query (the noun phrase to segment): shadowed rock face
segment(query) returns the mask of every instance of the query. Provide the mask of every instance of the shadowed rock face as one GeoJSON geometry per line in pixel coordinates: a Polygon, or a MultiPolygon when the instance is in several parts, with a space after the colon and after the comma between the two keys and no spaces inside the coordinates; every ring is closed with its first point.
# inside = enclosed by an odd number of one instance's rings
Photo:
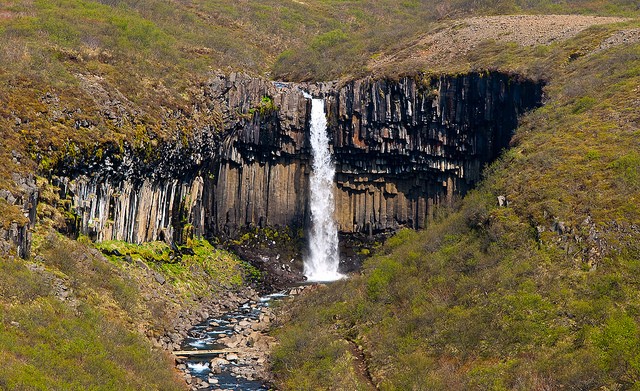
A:
{"type": "Polygon", "coordinates": [[[14,249],[18,256],[25,258],[29,256],[31,245],[31,231],[34,227],[36,222],[36,215],[39,193],[35,178],[31,175],[24,177],[14,173],[13,178],[18,187],[20,192],[17,196],[6,190],[0,190],[0,199],[8,204],[17,206],[26,218],[26,224],[20,224],[14,221],[5,227],[0,224],[0,255],[7,255],[14,249]]]}
{"type": "Polygon", "coordinates": [[[479,181],[482,167],[497,157],[500,151],[507,146],[517,123],[518,115],[539,105],[541,98],[541,86],[529,81],[519,81],[502,74],[493,73],[486,75],[475,74],[420,80],[405,78],[398,81],[374,80],[366,79],[353,82],[328,97],[330,118],[337,166],[337,219],[341,231],[370,233],[396,229],[402,226],[422,229],[431,216],[435,205],[451,202],[454,195],[462,195],[479,181]]]}
{"type": "Polygon", "coordinates": [[[308,219],[308,178],[310,167],[309,127],[310,101],[303,96],[303,89],[325,97],[336,170],[337,221],[342,232],[361,232],[369,234],[394,230],[404,226],[416,228],[425,226],[436,205],[452,202],[454,196],[463,194],[477,183],[483,166],[495,158],[508,143],[517,124],[517,116],[541,104],[542,85],[497,73],[475,74],[429,78],[408,77],[396,81],[365,79],[338,86],[332,83],[310,85],[277,83],[236,74],[214,77],[206,88],[207,107],[220,118],[220,124],[194,130],[192,139],[186,145],[168,143],[160,147],[162,152],[153,164],[140,164],[134,152],[126,151],[118,157],[105,155],[99,163],[61,170],[59,181],[65,193],[72,195],[80,232],[100,240],[115,239],[139,242],[154,240],[179,240],[186,235],[233,236],[246,227],[304,227],[308,219]]]}

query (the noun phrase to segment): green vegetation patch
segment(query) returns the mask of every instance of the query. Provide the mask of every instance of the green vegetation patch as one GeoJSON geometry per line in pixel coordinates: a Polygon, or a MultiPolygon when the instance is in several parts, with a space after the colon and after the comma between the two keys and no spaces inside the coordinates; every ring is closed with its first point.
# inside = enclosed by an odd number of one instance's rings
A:
{"type": "MultiPolygon", "coordinates": [[[[88,262],[86,269],[79,268],[66,274],[57,269],[53,262],[72,263],[73,257],[79,255],[61,248],[43,251],[47,258],[45,262],[27,262],[14,258],[0,259],[0,356],[4,367],[0,374],[0,388],[45,390],[56,389],[83,390],[87,389],[116,390],[162,389],[173,390],[183,389],[179,381],[172,373],[172,362],[158,351],[151,351],[149,343],[142,335],[132,332],[127,324],[109,304],[118,302],[119,288],[130,287],[131,283],[110,273],[109,268],[99,268],[98,262],[88,262]]],[[[136,298],[136,296],[123,298],[121,304],[136,298]]]]}
{"type": "MultiPolygon", "coordinates": [[[[342,354],[327,349],[347,340],[362,346],[374,383],[382,390],[435,389],[505,390],[554,389],[632,389],[640,387],[639,357],[640,313],[636,292],[640,291],[639,263],[640,255],[638,160],[638,87],[640,83],[640,45],[631,43],[574,59],[569,55],[577,47],[595,47],[608,28],[599,28],[550,49],[536,69],[545,69],[547,105],[524,116],[508,151],[486,170],[481,186],[467,195],[458,208],[442,212],[424,232],[399,231],[365,265],[363,274],[307,296],[293,304],[292,321],[275,333],[282,342],[276,349],[274,366],[279,384],[286,386],[302,384],[304,389],[332,389],[330,384],[313,370],[342,354]],[[509,206],[499,207],[498,196],[505,196],[509,206]]],[[[487,60],[505,64],[529,61],[530,55],[505,57],[498,53],[487,60]]],[[[328,370],[331,376],[349,376],[350,367],[328,370]]]]}
{"type": "Polygon", "coordinates": [[[74,310],[53,297],[41,297],[19,307],[10,306],[0,300],[0,356],[3,360],[3,370],[0,374],[0,386],[5,389],[33,389],[37,390],[60,389],[78,390],[89,389],[114,390],[148,390],[155,389],[178,390],[183,389],[169,369],[171,365],[170,360],[158,352],[151,351],[144,337],[127,330],[124,324],[110,320],[107,314],[83,305],[74,310]]]}
{"type": "Polygon", "coordinates": [[[239,288],[245,280],[250,281],[260,278],[260,273],[254,268],[226,250],[215,248],[207,240],[195,240],[189,239],[186,245],[174,250],[167,244],[163,242],[150,242],[138,245],[120,241],[108,241],[96,243],[96,247],[117,264],[141,262],[144,267],[149,267],[163,274],[170,283],[201,294],[206,294],[210,291],[222,288],[239,288]],[[200,277],[194,279],[194,274],[200,277]]]}
{"type": "MultiPolygon", "coordinates": [[[[173,250],[165,243],[156,242],[139,245],[113,241],[99,244],[100,251],[108,255],[108,260],[83,236],[76,242],[46,227],[46,223],[34,231],[33,259],[29,261],[15,258],[0,259],[0,356],[4,364],[0,377],[0,389],[141,390],[171,390],[183,388],[183,383],[174,373],[174,362],[159,351],[151,349],[150,342],[139,330],[145,330],[146,335],[156,337],[166,333],[177,313],[200,300],[214,297],[226,289],[241,288],[245,279],[259,278],[259,273],[227,252],[215,248],[205,240],[189,240],[186,246],[173,250]]],[[[40,210],[39,215],[46,219],[48,210],[40,210]]]]}
{"type": "Polygon", "coordinates": [[[250,109],[249,114],[253,115],[254,113],[258,113],[264,117],[270,114],[277,112],[280,108],[274,103],[272,98],[268,96],[263,96],[258,106],[250,109]]]}

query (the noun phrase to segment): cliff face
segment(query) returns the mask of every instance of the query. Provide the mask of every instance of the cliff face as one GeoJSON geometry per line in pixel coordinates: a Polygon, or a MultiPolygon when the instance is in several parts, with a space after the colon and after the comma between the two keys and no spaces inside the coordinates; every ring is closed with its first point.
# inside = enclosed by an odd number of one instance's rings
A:
{"type": "Polygon", "coordinates": [[[329,110],[337,167],[337,219],[341,230],[347,232],[393,230],[403,226],[423,228],[431,215],[435,205],[451,202],[454,195],[463,194],[479,181],[482,167],[497,157],[498,153],[507,145],[516,126],[518,115],[540,104],[541,86],[531,82],[515,80],[506,75],[494,73],[485,75],[477,74],[421,80],[406,78],[396,81],[366,79],[353,82],[329,97],[329,110]]]}
{"type": "Polygon", "coordinates": [[[0,201],[16,208],[20,212],[21,221],[14,220],[5,226],[0,223],[0,255],[8,254],[12,249],[16,250],[17,255],[24,258],[29,256],[31,244],[31,229],[34,228],[36,221],[36,212],[39,193],[34,176],[29,176],[25,177],[15,174],[13,178],[20,192],[16,195],[6,190],[0,190],[0,201]]]}
{"type": "Polygon", "coordinates": [[[308,219],[309,131],[310,101],[304,98],[302,90],[325,96],[337,172],[336,179],[337,220],[341,231],[370,233],[393,230],[403,226],[418,228],[426,225],[435,205],[451,202],[454,195],[463,194],[479,180],[482,166],[493,159],[508,142],[520,114],[541,104],[541,85],[496,73],[431,78],[404,78],[397,81],[363,79],[340,86],[333,84],[300,85],[271,82],[235,74],[215,77],[206,87],[207,110],[215,113],[220,123],[193,131],[190,139],[162,145],[156,159],[149,163],[144,161],[134,149],[125,147],[122,153],[107,153],[98,161],[71,168],[60,168],[58,181],[64,194],[73,198],[79,231],[100,240],[115,239],[139,242],[154,240],[178,240],[191,233],[206,236],[235,235],[245,227],[287,226],[303,227],[308,219]]]}
{"type": "Polygon", "coordinates": [[[310,107],[298,86],[271,82],[232,75],[228,78],[220,77],[209,85],[211,95],[216,101],[216,106],[223,114],[226,135],[222,141],[217,155],[212,157],[212,162],[209,167],[208,194],[205,207],[211,212],[207,215],[207,227],[212,234],[232,235],[245,226],[303,226],[307,215],[309,161],[307,136],[310,107]]]}

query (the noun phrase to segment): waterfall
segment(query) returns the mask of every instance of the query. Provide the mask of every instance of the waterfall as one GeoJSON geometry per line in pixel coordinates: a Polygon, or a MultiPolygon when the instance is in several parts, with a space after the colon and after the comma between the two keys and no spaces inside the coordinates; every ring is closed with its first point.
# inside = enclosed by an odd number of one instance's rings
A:
{"type": "Polygon", "coordinates": [[[333,192],[334,186],[335,168],[332,161],[329,146],[329,140],[327,134],[327,123],[324,110],[324,99],[312,99],[311,122],[310,131],[313,162],[310,178],[310,193],[311,231],[309,237],[309,246],[310,253],[304,263],[304,273],[309,281],[333,281],[345,277],[337,271],[339,264],[337,225],[334,220],[335,201],[333,192]]]}

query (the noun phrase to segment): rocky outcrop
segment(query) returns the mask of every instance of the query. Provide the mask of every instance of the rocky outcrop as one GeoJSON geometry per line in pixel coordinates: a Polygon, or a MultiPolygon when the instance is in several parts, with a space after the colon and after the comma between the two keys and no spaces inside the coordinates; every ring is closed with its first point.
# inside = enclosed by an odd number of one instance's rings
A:
{"type": "Polygon", "coordinates": [[[77,230],[98,240],[118,239],[139,243],[152,240],[176,241],[187,235],[234,235],[244,226],[302,226],[306,218],[308,159],[305,138],[308,104],[298,87],[234,74],[229,77],[219,76],[211,80],[205,91],[208,109],[214,112],[219,121],[205,128],[194,130],[187,144],[178,136],[171,142],[164,144],[152,164],[140,157],[140,151],[126,145],[122,148],[106,148],[99,162],[90,158],[72,167],[66,164],[59,168],[55,183],[60,187],[63,195],[71,197],[78,216],[77,230]]]}
{"type": "Polygon", "coordinates": [[[520,114],[541,104],[541,84],[498,73],[474,74],[433,77],[408,77],[398,80],[358,80],[341,86],[331,83],[309,85],[272,82],[237,74],[215,76],[205,88],[205,109],[220,121],[192,131],[188,143],[176,136],[175,141],[161,145],[155,159],[141,158],[139,150],[125,147],[123,152],[105,153],[100,160],[84,166],[59,170],[59,183],[64,193],[72,195],[78,216],[77,230],[101,240],[116,239],[138,242],[153,240],[178,240],[191,233],[206,236],[234,236],[247,227],[304,227],[308,221],[309,131],[310,101],[303,96],[303,89],[325,97],[336,168],[337,220],[341,231],[371,233],[391,231],[403,226],[418,228],[426,225],[436,205],[448,203],[471,188],[480,178],[482,167],[496,157],[508,143],[520,114]]]}
{"type": "Polygon", "coordinates": [[[88,235],[95,240],[120,240],[136,243],[158,240],[171,242],[182,235],[184,230],[200,236],[204,233],[204,226],[202,204],[204,181],[200,175],[178,179],[142,180],[124,180],[120,182],[103,181],[97,178],[83,175],[72,180],[61,178],[58,183],[65,193],[73,194],[74,209],[78,216],[77,223],[79,232],[88,235]]]}
{"type": "Polygon", "coordinates": [[[39,193],[33,176],[29,176],[25,177],[15,174],[13,179],[16,184],[19,191],[18,195],[6,190],[0,190],[0,198],[7,206],[18,210],[19,215],[17,219],[12,219],[4,225],[0,223],[0,255],[3,255],[15,249],[19,257],[27,258],[30,252],[31,242],[31,230],[34,228],[36,220],[36,213],[39,193]]]}
{"type": "Polygon", "coordinates": [[[309,159],[307,138],[310,103],[303,95],[301,86],[282,83],[275,83],[239,75],[220,76],[209,84],[209,92],[224,120],[226,136],[220,146],[218,155],[213,158],[209,183],[210,192],[206,204],[211,212],[208,216],[207,226],[213,234],[234,235],[241,227],[256,226],[302,227],[307,217],[309,159]]]}

